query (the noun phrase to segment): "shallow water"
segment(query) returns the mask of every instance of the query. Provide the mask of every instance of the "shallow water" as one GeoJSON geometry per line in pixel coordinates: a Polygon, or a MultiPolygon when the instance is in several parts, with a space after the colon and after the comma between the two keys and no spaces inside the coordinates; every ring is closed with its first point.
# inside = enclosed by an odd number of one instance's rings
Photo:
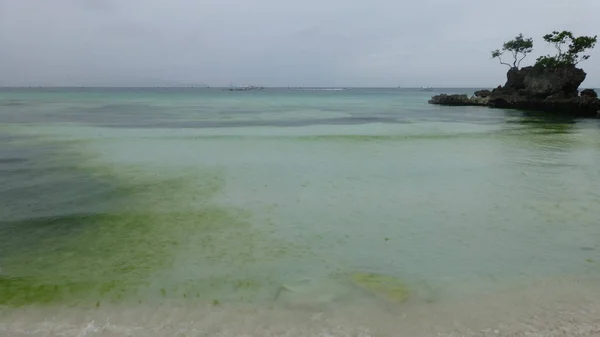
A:
{"type": "Polygon", "coordinates": [[[416,90],[364,89],[333,91],[268,90],[257,92],[231,92],[214,89],[76,89],[18,90],[0,91],[0,314],[0,332],[13,336],[76,336],[317,335],[330,336],[453,335],[592,335],[600,330],[600,265],[600,215],[593,211],[600,201],[600,139],[598,122],[494,109],[438,107],[425,104],[431,93],[416,90]]]}

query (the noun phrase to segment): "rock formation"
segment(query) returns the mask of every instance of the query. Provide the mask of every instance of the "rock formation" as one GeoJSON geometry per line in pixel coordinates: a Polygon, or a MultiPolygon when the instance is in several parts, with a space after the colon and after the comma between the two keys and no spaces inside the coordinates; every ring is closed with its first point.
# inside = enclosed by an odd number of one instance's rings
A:
{"type": "Polygon", "coordinates": [[[488,97],[490,96],[492,92],[489,90],[479,90],[474,93],[475,97],[484,98],[488,97]]]}
{"type": "Polygon", "coordinates": [[[521,69],[513,68],[508,71],[506,84],[493,90],[480,90],[475,92],[473,98],[466,95],[449,95],[443,94],[432,97],[429,103],[443,105],[470,105],[545,111],[562,112],[584,117],[596,117],[600,111],[600,102],[595,91],[590,89],[583,90],[580,96],[578,91],[579,85],[586,79],[586,73],[581,69],[571,66],[558,67],[560,68],[526,67],[521,69]]]}
{"type": "Polygon", "coordinates": [[[441,94],[432,97],[429,101],[430,104],[446,105],[451,106],[465,106],[474,105],[487,106],[489,103],[489,97],[476,97],[478,96],[470,97],[466,94],[453,94],[449,95],[445,94],[441,94]]]}
{"type": "Polygon", "coordinates": [[[500,95],[513,95],[524,96],[534,98],[547,98],[554,95],[559,95],[562,97],[576,97],[578,93],[578,87],[586,79],[586,73],[581,69],[574,67],[561,67],[552,69],[540,67],[533,67],[529,66],[521,69],[513,68],[508,71],[506,84],[502,87],[494,90],[491,94],[500,95]]]}
{"type": "Polygon", "coordinates": [[[580,97],[594,98],[598,98],[598,94],[592,89],[584,89],[586,90],[582,90],[580,94],[582,96],[580,97]]]}

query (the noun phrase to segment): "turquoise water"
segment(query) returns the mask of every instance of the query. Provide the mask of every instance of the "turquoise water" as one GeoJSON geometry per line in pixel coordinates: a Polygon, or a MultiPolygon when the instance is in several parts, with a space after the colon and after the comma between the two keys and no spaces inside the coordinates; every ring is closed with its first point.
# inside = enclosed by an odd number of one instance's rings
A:
{"type": "Polygon", "coordinates": [[[407,89],[356,89],[337,91],[277,89],[249,92],[233,92],[213,89],[7,89],[0,92],[0,331],[17,336],[48,330],[48,335],[98,336],[145,335],[341,335],[383,336],[394,335],[468,335],[537,333],[543,335],[592,334],[599,325],[596,305],[600,296],[600,217],[595,210],[600,201],[600,126],[599,122],[497,109],[431,106],[425,102],[434,93],[407,89]]]}

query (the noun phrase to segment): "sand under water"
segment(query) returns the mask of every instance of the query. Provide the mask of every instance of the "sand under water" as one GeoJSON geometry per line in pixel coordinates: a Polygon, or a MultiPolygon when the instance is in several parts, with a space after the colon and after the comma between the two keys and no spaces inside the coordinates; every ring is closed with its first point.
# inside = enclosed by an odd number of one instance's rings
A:
{"type": "Polygon", "coordinates": [[[480,108],[433,107],[426,104],[427,93],[407,90],[358,90],[331,91],[273,90],[234,93],[214,90],[16,90],[0,92],[0,336],[600,336],[600,217],[594,210],[600,200],[600,140],[597,122],[480,108]]]}

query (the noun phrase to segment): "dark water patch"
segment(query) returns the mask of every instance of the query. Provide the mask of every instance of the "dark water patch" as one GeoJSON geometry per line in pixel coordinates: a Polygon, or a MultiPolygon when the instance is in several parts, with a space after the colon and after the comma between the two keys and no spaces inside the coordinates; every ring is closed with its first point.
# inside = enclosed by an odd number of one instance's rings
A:
{"type": "Polygon", "coordinates": [[[4,166],[0,166],[0,170],[3,174],[19,176],[20,175],[26,179],[28,175],[30,178],[42,173],[46,173],[53,174],[63,172],[67,173],[68,171],[77,168],[73,165],[62,165],[58,164],[52,165],[48,163],[43,163],[40,161],[34,159],[29,155],[27,155],[27,158],[19,158],[19,160],[6,162],[7,165],[4,166]],[[32,163],[32,165],[21,165],[24,163],[32,163]],[[33,166],[33,163],[38,164],[33,166]]]}
{"type": "Polygon", "coordinates": [[[541,120],[521,119],[523,120],[509,120],[505,121],[505,125],[520,127],[524,129],[535,131],[546,131],[550,132],[563,133],[572,132],[576,125],[576,123],[552,122],[541,120]]]}
{"type": "Polygon", "coordinates": [[[358,124],[379,123],[399,123],[398,119],[394,118],[385,117],[363,116],[353,116],[355,117],[350,117],[331,119],[328,121],[334,121],[334,124],[358,124]]]}
{"type": "Polygon", "coordinates": [[[104,127],[119,128],[129,128],[133,127],[140,128],[175,128],[179,129],[186,128],[222,128],[245,127],[297,127],[321,125],[356,125],[376,123],[398,124],[403,123],[409,123],[408,121],[404,122],[393,118],[363,117],[356,118],[350,117],[344,118],[334,118],[290,120],[262,120],[228,121],[155,121],[147,121],[143,123],[136,123],[136,125],[130,125],[122,123],[115,124],[113,123],[103,124],[104,127]]]}
{"type": "Polygon", "coordinates": [[[524,134],[541,135],[566,135],[571,134],[574,132],[572,130],[566,129],[557,128],[555,129],[550,129],[544,128],[540,129],[522,128],[521,127],[521,132],[524,134]]]}
{"type": "Polygon", "coordinates": [[[305,135],[297,136],[291,135],[287,136],[275,135],[201,135],[179,136],[139,137],[143,139],[180,140],[228,140],[237,141],[250,140],[305,141],[338,141],[361,142],[377,141],[398,142],[408,142],[416,140],[432,140],[455,139],[484,139],[492,137],[503,137],[520,136],[522,133],[517,130],[495,130],[483,132],[443,133],[424,133],[402,134],[339,134],[305,135]]]}
{"type": "Polygon", "coordinates": [[[78,106],[64,108],[52,114],[52,120],[60,122],[75,122],[93,125],[104,125],[108,123],[114,123],[125,126],[136,127],[138,123],[143,125],[159,123],[168,116],[166,109],[161,107],[140,103],[127,102],[119,104],[114,103],[97,105],[88,103],[80,107],[78,106]]]}
{"type": "Polygon", "coordinates": [[[12,149],[8,146],[12,143],[25,140],[29,138],[27,137],[22,135],[16,134],[10,132],[8,128],[7,130],[0,128],[0,149],[2,149],[3,153],[1,154],[6,155],[14,155],[18,153],[16,150],[11,152],[6,152],[11,150],[12,149]]]}
{"type": "Polygon", "coordinates": [[[0,158],[0,165],[7,164],[11,164],[27,162],[27,160],[26,158],[10,157],[3,157],[5,158],[0,158]]]}
{"type": "Polygon", "coordinates": [[[567,125],[572,125],[577,124],[573,121],[568,122],[553,120],[528,119],[519,119],[517,120],[513,119],[511,120],[506,120],[505,123],[507,124],[530,125],[535,125],[551,127],[563,127],[567,125]]]}
{"type": "Polygon", "coordinates": [[[573,128],[579,124],[581,120],[576,118],[559,114],[559,115],[548,113],[525,111],[526,112],[511,110],[502,110],[502,116],[505,118],[504,123],[508,125],[520,125],[533,128],[537,128],[557,130],[563,129],[568,130],[573,128]]]}
{"type": "Polygon", "coordinates": [[[455,139],[484,139],[493,136],[497,136],[510,135],[510,133],[502,131],[492,131],[488,132],[477,132],[455,133],[432,133],[387,135],[327,135],[307,136],[297,137],[301,140],[312,141],[325,141],[323,140],[336,141],[364,142],[375,141],[383,141],[402,142],[418,140],[432,140],[455,139]]]}
{"type": "Polygon", "coordinates": [[[0,256],[9,256],[18,252],[26,251],[39,246],[46,242],[54,240],[62,236],[74,235],[85,230],[85,225],[91,222],[89,220],[97,216],[92,214],[71,214],[60,216],[53,216],[41,218],[29,218],[22,220],[6,220],[0,221],[0,236],[6,239],[0,241],[0,256]]]}
{"type": "Polygon", "coordinates": [[[28,167],[15,167],[14,163],[4,168],[0,166],[1,177],[0,178],[0,200],[6,200],[1,208],[5,212],[4,220],[14,219],[33,218],[40,216],[47,217],[63,215],[64,210],[87,212],[94,212],[103,210],[111,204],[118,203],[119,189],[113,185],[109,181],[90,176],[72,167],[60,167],[48,168],[43,166],[39,161],[29,159],[28,167]],[[112,198],[106,199],[109,194],[112,198]],[[41,164],[37,168],[35,164],[41,164]]]}
{"type": "Polygon", "coordinates": [[[126,104],[114,104],[84,108],[74,107],[55,110],[37,114],[23,114],[15,112],[0,117],[3,123],[43,123],[47,122],[58,123],[75,123],[114,128],[217,128],[240,127],[261,127],[265,126],[282,127],[297,127],[319,125],[355,125],[375,123],[408,123],[409,121],[394,115],[368,116],[362,115],[334,118],[314,118],[258,119],[248,119],[243,116],[251,116],[262,111],[253,110],[231,111],[210,111],[206,108],[200,107],[194,108],[160,107],[148,105],[126,104]],[[224,116],[240,116],[235,120],[228,119],[224,116]]]}
{"type": "Polygon", "coordinates": [[[10,107],[13,106],[23,106],[31,104],[31,103],[24,100],[6,99],[8,100],[0,100],[0,106],[10,107]]]}
{"type": "MultiPolygon", "coordinates": [[[[97,106],[87,107],[83,112],[98,113],[127,113],[134,114],[137,112],[150,112],[153,110],[160,110],[158,107],[146,104],[139,103],[135,103],[113,104],[111,103],[97,106]]],[[[73,109],[70,111],[81,113],[82,111],[79,109],[73,109]]]]}

